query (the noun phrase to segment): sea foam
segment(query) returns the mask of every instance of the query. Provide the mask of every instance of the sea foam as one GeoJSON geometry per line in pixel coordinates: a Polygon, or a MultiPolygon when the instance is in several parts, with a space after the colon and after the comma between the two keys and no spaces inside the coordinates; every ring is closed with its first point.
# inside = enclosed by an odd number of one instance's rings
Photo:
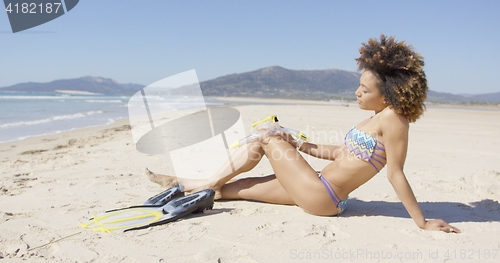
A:
{"type": "Polygon", "coordinates": [[[103,111],[88,111],[90,112],[86,112],[71,114],[66,115],[52,116],[50,117],[37,120],[29,121],[23,121],[8,123],[2,124],[0,125],[0,129],[16,127],[25,126],[37,125],[38,124],[47,123],[55,121],[82,118],[93,115],[97,114],[101,114],[105,112],[103,111]]]}

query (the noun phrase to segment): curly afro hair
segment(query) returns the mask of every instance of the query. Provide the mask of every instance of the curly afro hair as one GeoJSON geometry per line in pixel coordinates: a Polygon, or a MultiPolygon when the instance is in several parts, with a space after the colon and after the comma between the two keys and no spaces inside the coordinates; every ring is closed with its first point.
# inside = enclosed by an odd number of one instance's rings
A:
{"type": "Polygon", "coordinates": [[[359,71],[364,70],[368,70],[377,75],[380,80],[381,94],[384,96],[386,104],[390,106],[399,114],[404,117],[410,122],[415,122],[423,113],[425,109],[424,101],[426,100],[428,90],[426,76],[423,70],[424,63],[422,55],[415,52],[414,47],[405,43],[405,41],[401,42],[394,38],[381,35],[380,42],[375,39],[370,39],[368,44],[363,43],[361,48],[359,49],[361,56],[356,59],[359,71]]]}

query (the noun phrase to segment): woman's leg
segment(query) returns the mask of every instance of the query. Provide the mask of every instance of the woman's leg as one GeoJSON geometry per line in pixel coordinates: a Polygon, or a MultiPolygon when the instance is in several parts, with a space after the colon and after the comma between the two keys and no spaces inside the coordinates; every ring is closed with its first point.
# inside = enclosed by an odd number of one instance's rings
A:
{"type": "Polygon", "coordinates": [[[270,139],[268,144],[254,143],[245,145],[233,154],[230,161],[226,162],[216,174],[207,180],[196,180],[184,179],[179,183],[175,177],[146,172],[151,181],[158,183],[167,188],[178,183],[183,184],[188,192],[202,189],[211,188],[216,191],[216,198],[232,199],[237,198],[252,199],[271,203],[286,204],[296,204],[308,212],[317,215],[337,215],[337,210],[326,189],[316,173],[303,158],[288,142],[277,136],[270,139]],[[254,169],[265,153],[268,158],[275,172],[275,177],[253,178],[242,179],[225,185],[230,179],[239,174],[254,169]]]}
{"type": "Polygon", "coordinates": [[[338,212],[335,204],[330,197],[326,188],[319,178],[317,172],[313,170],[303,158],[289,143],[278,137],[279,138],[272,138],[267,145],[262,146],[276,174],[263,177],[256,177],[246,178],[225,184],[221,187],[222,199],[249,199],[272,203],[280,204],[297,205],[310,213],[317,215],[336,215],[338,212]]]}
{"type": "Polygon", "coordinates": [[[277,179],[274,174],[263,177],[250,177],[241,179],[224,184],[221,189],[221,199],[235,200],[236,199],[247,199],[256,200],[268,203],[291,205],[296,205],[296,204],[277,179]]]}
{"type": "Polygon", "coordinates": [[[255,167],[260,161],[264,155],[264,151],[259,143],[251,143],[242,146],[232,154],[230,159],[211,177],[205,180],[190,179],[176,178],[178,177],[153,173],[147,167],[145,173],[151,181],[161,185],[166,188],[169,188],[177,184],[181,184],[184,185],[186,192],[193,192],[207,188],[211,188],[215,190],[217,199],[221,198],[220,188],[232,178],[241,173],[249,171],[255,167]]]}
{"type": "Polygon", "coordinates": [[[324,184],[319,178],[317,173],[306,161],[297,150],[281,137],[276,136],[271,138],[267,144],[262,144],[263,149],[273,168],[276,177],[282,187],[288,194],[294,203],[308,212],[317,215],[334,215],[338,214],[336,205],[330,197],[324,184]]]}

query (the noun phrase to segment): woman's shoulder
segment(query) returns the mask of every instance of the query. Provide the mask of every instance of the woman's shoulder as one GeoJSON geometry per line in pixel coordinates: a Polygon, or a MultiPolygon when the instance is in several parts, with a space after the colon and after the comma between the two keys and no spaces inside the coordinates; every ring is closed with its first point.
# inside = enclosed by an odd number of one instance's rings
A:
{"type": "Polygon", "coordinates": [[[407,142],[408,137],[407,137],[409,130],[409,121],[389,107],[388,107],[381,112],[380,112],[378,120],[380,126],[380,130],[381,134],[384,139],[384,143],[387,147],[387,144],[390,140],[392,143],[399,142],[407,142]]]}
{"type": "Polygon", "coordinates": [[[378,118],[380,126],[381,126],[382,130],[385,128],[403,128],[408,129],[409,127],[409,121],[404,117],[396,112],[393,108],[389,107],[386,107],[385,109],[381,111],[378,118]]]}

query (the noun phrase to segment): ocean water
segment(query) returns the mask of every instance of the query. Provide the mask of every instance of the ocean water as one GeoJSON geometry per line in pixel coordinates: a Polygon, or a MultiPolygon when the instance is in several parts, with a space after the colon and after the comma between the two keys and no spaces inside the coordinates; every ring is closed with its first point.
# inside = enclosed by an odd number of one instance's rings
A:
{"type": "MultiPolygon", "coordinates": [[[[84,95],[50,94],[0,93],[0,142],[14,141],[36,136],[60,133],[65,131],[110,124],[121,118],[128,118],[128,102],[132,96],[106,95],[84,95]]],[[[182,96],[177,97],[151,96],[147,101],[161,107],[163,110],[184,109],[192,102],[188,97],[182,96]]],[[[297,104],[282,102],[250,102],[240,101],[222,102],[212,97],[204,97],[205,105],[210,106],[255,104],[264,105],[274,105],[297,104]]],[[[306,101],[303,105],[309,105],[306,101]]]]}
{"type": "MultiPolygon", "coordinates": [[[[131,96],[99,95],[78,95],[56,94],[34,94],[0,93],[0,142],[14,141],[36,136],[59,133],[65,131],[95,126],[105,125],[113,123],[116,119],[128,118],[128,102],[131,96]]],[[[215,99],[205,98],[206,102],[208,106],[217,105],[222,105],[222,103],[216,102],[215,99]]],[[[185,101],[185,98],[158,98],[168,102],[185,101]]]]}

